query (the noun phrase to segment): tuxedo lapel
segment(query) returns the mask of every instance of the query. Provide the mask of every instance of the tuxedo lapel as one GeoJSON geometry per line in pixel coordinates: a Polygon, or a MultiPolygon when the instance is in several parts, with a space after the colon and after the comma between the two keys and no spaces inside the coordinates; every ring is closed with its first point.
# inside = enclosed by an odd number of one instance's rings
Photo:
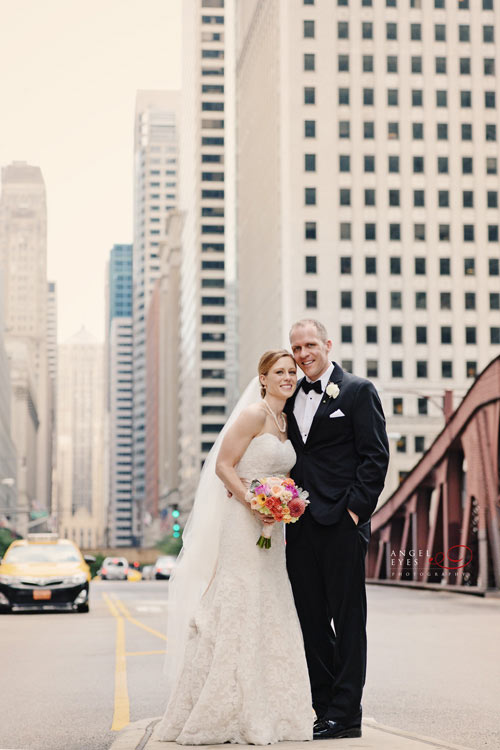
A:
{"type": "MultiPolygon", "coordinates": [[[[317,426],[321,418],[327,411],[329,407],[331,399],[324,391],[320,403],[315,414],[307,437],[306,444],[308,443],[314,430],[317,426]]],[[[334,367],[328,382],[332,382],[338,385],[340,390],[344,372],[338,364],[334,362],[334,367]]]]}
{"type": "Polygon", "coordinates": [[[288,436],[293,442],[302,443],[302,439],[300,435],[300,431],[294,414],[295,401],[297,394],[300,390],[303,378],[301,378],[298,382],[294,393],[287,402],[286,411],[288,419],[288,436]],[[291,437],[293,432],[293,438],[291,437]]]}

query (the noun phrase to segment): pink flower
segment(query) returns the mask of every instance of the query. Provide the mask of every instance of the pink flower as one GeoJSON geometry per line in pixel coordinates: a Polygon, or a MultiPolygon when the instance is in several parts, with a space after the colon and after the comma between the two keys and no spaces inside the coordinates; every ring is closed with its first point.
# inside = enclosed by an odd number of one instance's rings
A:
{"type": "Polygon", "coordinates": [[[304,513],[306,505],[302,499],[298,498],[293,498],[288,504],[289,511],[291,516],[295,518],[300,517],[304,513]]]}

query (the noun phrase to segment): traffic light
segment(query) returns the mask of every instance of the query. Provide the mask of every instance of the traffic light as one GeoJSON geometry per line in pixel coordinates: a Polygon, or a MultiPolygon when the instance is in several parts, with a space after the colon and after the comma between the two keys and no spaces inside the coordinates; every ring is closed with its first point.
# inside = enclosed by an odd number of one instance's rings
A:
{"type": "Polygon", "coordinates": [[[181,527],[178,521],[180,514],[177,504],[174,504],[172,507],[173,527],[172,525],[173,538],[179,538],[181,534],[181,527]]]}

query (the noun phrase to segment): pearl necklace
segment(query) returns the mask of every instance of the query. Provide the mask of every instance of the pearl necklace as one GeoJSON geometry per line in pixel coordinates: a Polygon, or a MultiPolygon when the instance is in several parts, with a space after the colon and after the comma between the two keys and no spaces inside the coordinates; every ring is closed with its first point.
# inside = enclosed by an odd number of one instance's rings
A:
{"type": "Polygon", "coordinates": [[[286,420],[285,416],[283,412],[281,412],[282,423],[283,427],[280,427],[277,416],[264,399],[263,403],[265,407],[274,420],[275,423],[278,429],[281,433],[285,433],[287,427],[286,420]]]}

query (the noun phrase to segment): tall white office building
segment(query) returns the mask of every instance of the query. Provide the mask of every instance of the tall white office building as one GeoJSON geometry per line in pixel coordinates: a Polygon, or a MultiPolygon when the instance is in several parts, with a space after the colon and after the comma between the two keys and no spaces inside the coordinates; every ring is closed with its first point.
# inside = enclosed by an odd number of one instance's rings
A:
{"type": "Polygon", "coordinates": [[[201,464],[225,421],[228,403],[234,398],[236,379],[235,300],[235,63],[235,8],[233,0],[186,0],[183,4],[183,93],[180,144],[180,208],[183,213],[181,272],[181,316],[180,361],[182,365],[180,423],[180,462],[181,502],[186,511],[192,502],[201,464]]]}
{"type": "Polygon", "coordinates": [[[104,545],[106,540],[106,516],[104,462],[105,421],[104,414],[104,347],[90,332],[83,329],[58,346],[58,396],[57,515],[58,530],[60,534],[75,541],[82,547],[91,548],[104,545]]]}
{"type": "Polygon", "coordinates": [[[145,469],[146,455],[145,449],[146,417],[146,326],[148,306],[154,285],[159,276],[160,270],[159,248],[161,239],[164,235],[167,213],[177,207],[177,166],[178,156],[176,119],[179,103],[179,91],[138,91],[136,100],[134,154],[134,232],[133,255],[133,389],[133,491],[134,503],[133,536],[138,543],[142,535],[142,520],[144,512],[145,485],[146,473],[145,469]]]}
{"type": "Polygon", "coordinates": [[[108,491],[107,511],[108,525],[108,545],[115,547],[129,547],[133,544],[132,521],[132,474],[133,360],[132,289],[132,245],[114,245],[111,251],[107,268],[106,304],[107,310],[106,333],[106,382],[109,437],[107,442],[108,464],[108,475],[107,479],[108,491]]]}
{"type": "Polygon", "coordinates": [[[333,340],[333,357],[348,370],[373,380],[382,396],[395,451],[396,477],[412,468],[443,423],[442,397],[446,389],[454,390],[456,404],[481,369],[500,351],[500,309],[498,175],[499,100],[498,39],[500,32],[500,1],[494,0],[304,0],[300,2],[246,1],[238,3],[237,91],[238,95],[238,218],[240,354],[241,373],[246,373],[264,348],[287,343],[289,325],[300,317],[315,317],[326,323],[333,340]]]}
{"type": "Polygon", "coordinates": [[[52,436],[47,344],[47,226],[45,185],[40,168],[23,162],[15,162],[2,168],[2,187],[0,199],[0,261],[4,284],[5,342],[10,364],[12,392],[12,434],[17,450],[18,464],[17,473],[19,505],[28,509],[49,509],[51,493],[51,458],[52,436]]]}

